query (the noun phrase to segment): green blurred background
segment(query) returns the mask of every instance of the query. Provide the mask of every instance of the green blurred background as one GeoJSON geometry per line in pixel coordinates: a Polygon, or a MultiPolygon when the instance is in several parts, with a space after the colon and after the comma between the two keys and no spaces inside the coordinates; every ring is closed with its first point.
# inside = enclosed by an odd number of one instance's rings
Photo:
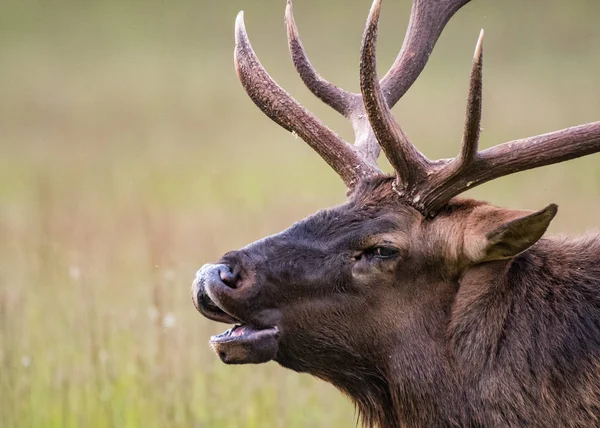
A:
{"type": "MultiPolygon", "coordinates": [[[[237,11],[244,8],[250,38],[264,65],[283,86],[342,135],[351,139],[350,125],[304,89],[289,60],[283,23],[285,0],[172,1],[53,1],[3,0],[0,15],[0,425],[4,427],[348,427],[356,422],[352,405],[331,386],[275,365],[227,367],[208,348],[208,337],[225,327],[205,320],[194,310],[188,290],[196,269],[227,251],[281,229],[316,210],[344,200],[342,182],[306,145],[271,122],[247,98],[237,80],[232,64],[233,24],[237,11]]],[[[454,156],[460,141],[470,61],[480,27],[486,29],[483,147],[514,139],[600,119],[600,3],[593,0],[476,0],[451,21],[422,76],[394,110],[407,133],[430,158],[454,156]]],[[[537,209],[553,201],[560,204],[560,212],[552,227],[552,233],[581,233],[597,226],[600,212],[600,159],[598,155],[508,177],[475,189],[470,194],[504,206],[537,209]]],[[[296,19],[311,60],[325,77],[348,89],[357,90],[358,49],[369,0],[295,0],[296,19]]],[[[379,52],[380,73],[393,61],[403,38],[409,7],[408,0],[384,3],[379,52]]]]}

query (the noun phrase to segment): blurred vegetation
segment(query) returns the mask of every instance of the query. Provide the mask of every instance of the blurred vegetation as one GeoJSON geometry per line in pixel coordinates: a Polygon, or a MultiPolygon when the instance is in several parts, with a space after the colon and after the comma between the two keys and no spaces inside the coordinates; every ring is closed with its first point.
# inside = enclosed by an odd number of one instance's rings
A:
{"type": "MultiPolygon", "coordinates": [[[[224,329],[195,313],[188,290],[196,268],[227,251],[279,230],[316,209],[342,202],[345,192],[339,179],[307,146],[269,121],[247,98],[236,79],[232,64],[233,21],[238,9],[245,9],[249,34],[264,65],[282,85],[345,137],[352,137],[348,124],[304,90],[289,61],[283,25],[284,0],[167,2],[123,0],[53,1],[10,0],[3,2],[0,23],[0,415],[2,427],[155,427],[178,426],[215,427],[346,427],[355,424],[352,405],[328,384],[283,369],[272,363],[260,366],[227,367],[208,349],[208,336],[224,329]]],[[[454,156],[460,140],[470,61],[479,28],[486,28],[484,146],[600,119],[600,28],[597,24],[600,3],[590,0],[477,0],[451,21],[424,74],[394,110],[409,135],[430,157],[454,156]]],[[[600,212],[600,160],[598,155],[509,177],[473,190],[471,195],[502,205],[534,209],[556,201],[561,207],[552,232],[580,233],[597,226],[600,212]]],[[[325,77],[349,89],[357,90],[358,46],[370,1],[295,0],[296,19],[311,59],[325,77]]],[[[382,68],[391,64],[404,34],[409,1],[385,1],[378,61],[382,68]]]]}

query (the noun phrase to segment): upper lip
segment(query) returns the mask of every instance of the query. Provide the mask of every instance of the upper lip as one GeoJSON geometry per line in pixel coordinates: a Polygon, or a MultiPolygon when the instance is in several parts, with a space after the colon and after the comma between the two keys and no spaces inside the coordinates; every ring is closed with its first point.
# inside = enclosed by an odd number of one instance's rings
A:
{"type": "Polygon", "coordinates": [[[220,307],[214,302],[210,298],[206,293],[200,293],[198,297],[198,304],[197,309],[206,317],[214,321],[220,322],[228,324],[243,324],[243,321],[227,312],[220,307]]]}
{"type": "Polygon", "coordinates": [[[265,323],[261,318],[254,315],[256,314],[248,313],[241,317],[237,313],[243,312],[241,307],[235,310],[218,299],[212,297],[207,281],[211,279],[210,275],[206,276],[199,273],[206,268],[202,267],[192,285],[192,299],[197,310],[208,319],[227,324],[247,325],[259,330],[273,327],[270,322],[265,323]]]}
{"type": "Polygon", "coordinates": [[[206,317],[214,321],[230,324],[242,324],[241,320],[222,308],[208,296],[200,277],[196,277],[192,285],[192,298],[194,305],[199,312],[206,317]]]}

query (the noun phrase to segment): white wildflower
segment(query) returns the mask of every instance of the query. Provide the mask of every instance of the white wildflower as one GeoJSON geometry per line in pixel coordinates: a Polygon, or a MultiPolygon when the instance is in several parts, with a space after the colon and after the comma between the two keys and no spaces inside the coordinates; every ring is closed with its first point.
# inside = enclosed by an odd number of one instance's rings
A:
{"type": "Polygon", "coordinates": [[[70,277],[73,281],[77,281],[80,279],[81,275],[81,271],[79,267],[75,265],[70,265],[68,271],[70,277]]]}
{"type": "Polygon", "coordinates": [[[31,364],[31,358],[27,355],[23,355],[21,359],[21,363],[23,367],[28,368],[31,364]]]}
{"type": "Polygon", "coordinates": [[[167,329],[174,327],[176,323],[176,319],[173,313],[169,312],[164,315],[163,320],[163,326],[166,330],[167,329]]]}

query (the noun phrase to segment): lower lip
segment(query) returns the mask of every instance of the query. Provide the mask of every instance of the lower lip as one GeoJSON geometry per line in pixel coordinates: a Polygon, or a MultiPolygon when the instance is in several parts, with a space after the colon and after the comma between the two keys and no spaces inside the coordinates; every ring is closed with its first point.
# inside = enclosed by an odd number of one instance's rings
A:
{"type": "Polygon", "coordinates": [[[262,335],[274,335],[278,336],[279,332],[278,328],[276,327],[261,329],[254,328],[247,325],[235,325],[235,326],[224,332],[218,335],[212,336],[210,341],[214,343],[218,343],[238,340],[242,340],[246,338],[260,337],[262,335]]]}

